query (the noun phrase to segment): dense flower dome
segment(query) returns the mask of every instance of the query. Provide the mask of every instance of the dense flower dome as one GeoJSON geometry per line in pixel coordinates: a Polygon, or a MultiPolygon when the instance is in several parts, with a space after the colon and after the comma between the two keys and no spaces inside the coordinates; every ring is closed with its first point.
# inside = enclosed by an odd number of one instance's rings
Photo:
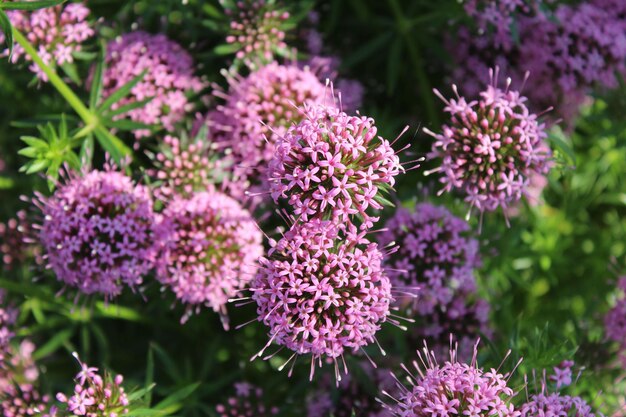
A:
{"type": "Polygon", "coordinates": [[[304,116],[299,108],[306,102],[320,103],[332,100],[330,92],[308,68],[300,68],[295,65],[281,65],[274,62],[263,67],[243,78],[236,76],[229,76],[229,89],[226,94],[219,90],[215,90],[216,95],[224,98],[225,102],[208,115],[208,123],[211,129],[210,133],[221,146],[231,152],[235,165],[235,176],[242,178],[255,178],[263,176],[267,165],[274,155],[276,143],[292,124],[300,122],[304,116]]]}
{"type": "Polygon", "coordinates": [[[258,319],[270,328],[268,346],[273,341],[299,354],[312,354],[312,361],[323,356],[334,359],[342,355],[346,349],[355,350],[374,342],[376,333],[389,314],[389,306],[392,300],[390,283],[381,266],[382,254],[375,244],[364,239],[340,238],[338,227],[333,222],[316,219],[309,222],[294,225],[269,252],[268,258],[261,258],[261,265],[252,285],[253,297],[257,304],[258,319]]]}
{"type": "Polygon", "coordinates": [[[440,182],[444,184],[443,191],[461,190],[466,195],[465,200],[480,211],[492,211],[500,207],[504,210],[521,199],[526,194],[531,177],[536,174],[546,174],[549,169],[550,152],[545,143],[546,133],[544,124],[539,122],[536,115],[530,112],[526,106],[527,99],[509,88],[510,79],[504,91],[497,87],[498,69],[487,89],[481,93],[478,100],[467,102],[464,97],[457,95],[456,99],[446,100],[436,89],[435,91],[446,104],[445,111],[450,114],[450,122],[442,127],[442,134],[436,134],[427,129],[423,130],[436,139],[429,157],[441,160],[441,166],[434,171],[441,173],[440,182]]]}
{"type": "Polygon", "coordinates": [[[236,52],[236,58],[253,68],[272,61],[275,55],[283,56],[287,53],[287,45],[284,40],[286,35],[283,28],[290,15],[287,11],[277,9],[276,5],[265,0],[239,0],[232,3],[234,7],[224,9],[230,19],[228,35],[225,41],[234,47],[236,52]]]}
{"type": "Polygon", "coordinates": [[[246,382],[235,383],[236,396],[229,397],[225,403],[215,406],[219,417],[268,417],[277,415],[279,411],[277,407],[270,407],[265,404],[265,396],[262,388],[253,385],[246,382]]]}
{"type": "MultiPolygon", "coordinates": [[[[106,69],[103,75],[103,97],[107,97],[145,71],[145,75],[141,81],[133,87],[129,96],[112,105],[114,110],[126,105],[152,99],[144,105],[126,112],[117,117],[128,117],[133,121],[149,125],[161,125],[168,131],[172,131],[177,123],[181,121],[194,107],[187,95],[200,92],[206,85],[194,75],[194,65],[192,57],[179,45],[161,34],[155,35],[140,31],[124,34],[110,42],[107,48],[106,69]]],[[[149,135],[149,130],[140,129],[133,132],[138,139],[149,135]]]]}
{"type": "Polygon", "coordinates": [[[477,366],[477,345],[475,345],[473,358],[469,364],[457,362],[455,350],[450,351],[450,359],[441,365],[437,363],[437,359],[425,348],[423,354],[418,352],[421,361],[426,369],[419,368],[416,361],[417,374],[410,374],[411,383],[410,387],[404,387],[397,404],[390,406],[395,415],[401,417],[447,417],[468,415],[469,416],[488,416],[515,417],[519,415],[511,401],[515,394],[512,388],[507,386],[508,375],[504,375],[493,369],[487,372],[477,366]]]}
{"type": "Polygon", "coordinates": [[[152,269],[155,252],[154,216],[152,200],[147,187],[135,185],[131,179],[120,172],[109,169],[105,171],[96,170],[79,175],[72,175],[65,184],[60,184],[54,194],[49,197],[39,196],[42,213],[44,217],[39,234],[39,238],[45,250],[49,267],[64,284],[86,294],[99,293],[110,299],[120,294],[125,286],[135,289],[142,283],[142,277],[152,269]]]}
{"type": "Polygon", "coordinates": [[[363,116],[350,116],[335,107],[311,104],[304,107],[304,119],[298,124],[290,128],[278,142],[276,152],[269,166],[269,179],[272,198],[277,202],[282,199],[287,200],[297,218],[304,222],[314,218],[331,219],[338,224],[350,225],[358,218],[363,229],[371,228],[378,218],[368,214],[368,209],[382,209],[384,204],[391,204],[382,196],[394,186],[396,177],[403,169],[396,154],[388,141],[376,136],[377,132],[373,119],[363,116]]]}
{"type": "Polygon", "coordinates": [[[386,222],[384,230],[379,234],[379,242],[382,247],[395,242],[398,250],[386,258],[385,262],[388,267],[388,274],[394,287],[401,288],[419,287],[419,297],[415,303],[416,310],[423,315],[433,314],[439,305],[449,305],[456,294],[474,292],[476,288],[474,271],[480,264],[477,241],[471,237],[469,225],[464,220],[454,216],[445,207],[424,203],[416,205],[413,211],[401,208],[386,222]]]}
{"type": "Polygon", "coordinates": [[[204,305],[220,313],[226,326],[226,305],[229,299],[237,296],[253,277],[256,271],[257,260],[263,255],[262,235],[248,211],[244,209],[233,199],[219,192],[212,191],[195,193],[188,199],[176,197],[167,206],[163,213],[163,220],[159,227],[162,238],[162,246],[157,263],[157,277],[160,282],[171,289],[179,300],[188,307],[188,314],[192,312],[192,308],[204,305]]]}
{"type": "MultiPolygon", "coordinates": [[[[88,20],[91,11],[82,3],[67,3],[69,4],[45,8],[30,12],[22,10],[10,10],[6,13],[12,25],[23,34],[36,50],[41,59],[48,65],[62,65],[74,62],[74,53],[82,51],[82,44],[96,34],[88,20]]],[[[32,59],[18,43],[13,48],[12,62],[16,62],[22,58],[32,62],[32,59]]],[[[29,68],[41,80],[48,81],[47,75],[34,63],[29,68]]],[[[0,44],[4,44],[4,34],[0,32],[0,44]]]]}

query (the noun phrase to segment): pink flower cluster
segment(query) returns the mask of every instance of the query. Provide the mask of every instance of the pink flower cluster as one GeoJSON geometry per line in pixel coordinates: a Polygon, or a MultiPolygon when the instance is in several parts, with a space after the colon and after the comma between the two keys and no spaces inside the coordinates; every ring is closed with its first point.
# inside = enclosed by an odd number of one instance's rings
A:
{"type": "Polygon", "coordinates": [[[390,279],[394,288],[400,290],[419,288],[418,296],[409,307],[418,313],[417,324],[410,329],[409,337],[419,346],[426,340],[433,351],[442,355],[449,346],[450,335],[454,334],[459,346],[459,356],[463,359],[471,357],[473,343],[480,333],[489,334],[488,321],[489,305],[476,294],[476,282],[474,271],[480,264],[478,249],[478,242],[469,235],[470,227],[465,221],[452,215],[446,208],[426,203],[416,204],[414,211],[399,209],[387,222],[383,231],[379,236],[379,245],[385,246],[394,242],[397,246],[397,251],[387,257],[385,261],[390,279]]]}
{"type": "Polygon", "coordinates": [[[220,404],[215,407],[219,417],[270,417],[278,414],[279,410],[275,407],[268,407],[264,402],[265,397],[262,389],[245,382],[235,383],[236,396],[228,398],[225,404],[220,404]]]}
{"type": "Polygon", "coordinates": [[[153,160],[155,167],[152,173],[156,180],[160,182],[154,191],[164,198],[169,199],[176,195],[187,197],[198,191],[211,191],[215,189],[216,175],[221,162],[213,153],[211,144],[203,139],[191,139],[184,137],[180,139],[174,136],[166,135],[160,143],[159,152],[154,155],[153,160]]]}
{"type": "Polygon", "coordinates": [[[68,412],[75,416],[98,417],[116,417],[120,415],[124,415],[128,413],[129,399],[124,389],[121,385],[123,381],[123,375],[117,375],[113,377],[106,372],[103,377],[98,373],[98,369],[94,367],[90,367],[81,361],[75,353],[74,355],[79,361],[81,369],[75,378],[76,383],[73,394],[68,398],[64,393],[58,393],[56,397],[58,401],[65,404],[68,412]]]}
{"type": "MultiPolygon", "coordinates": [[[[122,36],[110,42],[107,49],[106,68],[103,77],[103,97],[107,97],[145,71],[145,78],[132,88],[130,95],[113,105],[113,109],[152,98],[147,104],[122,114],[118,118],[129,118],[133,121],[149,125],[160,125],[170,132],[194,107],[188,96],[194,93],[199,93],[206,85],[194,75],[194,66],[192,57],[178,44],[170,40],[164,34],[152,35],[139,30],[122,36]]],[[[134,130],[135,137],[139,139],[149,135],[150,131],[145,129],[134,130]]]]}
{"type": "Polygon", "coordinates": [[[392,417],[392,413],[376,400],[376,392],[371,392],[371,387],[375,387],[379,392],[383,391],[391,393],[395,391],[396,383],[389,369],[379,367],[375,368],[367,361],[361,361],[358,365],[360,369],[356,376],[346,375],[339,384],[336,395],[332,391],[335,384],[331,378],[323,378],[319,390],[315,391],[307,400],[307,417],[351,417],[355,416],[378,417],[392,417]]]}
{"type": "MultiPolygon", "coordinates": [[[[381,266],[382,254],[374,243],[352,237],[340,238],[340,231],[335,222],[315,219],[305,223],[295,224],[269,252],[268,257],[260,260],[261,267],[252,284],[253,298],[257,304],[258,319],[270,328],[270,340],[266,347],[273,341],[299,354],[312,353],[312,362],[323,356],[335,359],[343,354],[346,348],[356,350],[374,341],[376,333],[389,314],[389,306],[392,300],[390,283],[381,266]]],[[[339,371],[336,366],[337,380],[339,371]]]]}
{"type": "Polygon", "coordinates": [[[373,119],[363,116],[350,116],[336,108],[317,104],[304,104],[304,118],[298,125],[292,126],[278,142],[275,155],[270,163],[268,172],[272,197],[276,202],[285,198],[299,221],[305,222],[313,218],[329,219],[337,224],[352,225],[357,217],[361,221],[361,229],[370,229],[379,218],[369,214],[368,209],[382,209],[387,202],[383,195],[395,185],[395,178],[403,169],[395,152],[388,141],[376,136],[377,132],[373,119]]]}
{"type": "Polygon", "coordinates": [[[618,343],[621,351],[621,358],[623,363],[626,364],[626,275],[625,277],[621,277],[618,283],[618,288],[621,294],[621,295],[616,304],[608,313],[605,318],[605,323],[606,335],[609,339],[618,343]]]}
{"type": "Polygon", "coordinates": [[[17,311],[9,305],[4,290],[0,290],[0,369],[2,368],[2,364],[6,361],[6,358],[9,354],[11,348],[10,343],[14,335],[12,327],[14,325],[17,318],[17,311]]]}
{"type": "Polygon", "coordinates": [[[532,396],[530,400],[522,405],[520,409],[521,417],[565,416],[588,417],[596,417],[591,408],[581,397],[564,395],[557,393],[547,394],[549,393],[541,393],[532,396]]]}
{"type": "Polygon", "coordinates": [[[529,111],[526,105],[527,99],[518,92],[509,89],[509,79],[505,91],[497,87],[498,69],[487,89],[480,94],[480,99],[468,102],[457,93],[457,98],[448,100],[435,91],[446,104],[445,111],[450,114],[450,122],[443,126],[441,135],[434,133],[427,129],[423,130],[436,139],[429,157],[441,159],[441,165],[437,170],[441,175],[440,182],[444,184],[443,191],[461,190],[466,195],[465,200],[480,211],[492,211],[500,207],[504,210],[521,199],[527,192],[530,179],[533,175],[548,173],[551,153],[545,143],[546,133],[544,124],[539,122],[537,116],[529,111]]]}
{"type": "MultiPolygon", "coordinates": [[[[534,6],[538,5],[526,0],[468,0],[464,2],[464,7],[467,14],[472,17],[482,32],[491,32],[490,34],[496,47],[507,49],[511,48],[513,44],[513,37],[511,33],[511,28],[514,23],[516,14],[528,14],[531,10],[530,3],[534,6]]],[[[532,0],[538,3],[542,0],[532,0]]]]}
{"type": "Polygon", "coordinates": [[[230,18],[229,33],[225,41],[236,48],[236,57],[249,67],[253,68],[273,61],[274,55],[285,55],[287,51],[287,45],[284,41],[285,37],[283,26],[290,15],[287,11],[279,10],[274,3],[263,0],[239,0],[232,2],[235,7],[225,9],[226,15],[230,18]]]}
{"type": "Polygon", "coordinates": [[[426,369],[422,369],[414,362],[418,374],[410,374],[411,385],[407,387],[400,385],[402,393],[395,404],[390,406],[395,415],[401,417],[425,417],[480,416],[486,416],[515,417],[519,416],[519,411],[515,410],[511,400],[515,395],[513,389],[507,386],[508,374],[501,374],[493,368],[487,372],[477,366],[477,346],[475,344],[473,358],[469,364],[461,363],[456,360],[456,353],[453,348],[450,353],[450,359],[440,366],[435,356],[425,347],[423,353],[418,352],[421,361],[426,369]]]}
{"type": "Polygon", "coordinates": [[[465,29],[460,31],[459,38],[450,43],[452,53],[459,64],[453,77],[463,81],[465,89],[470,95],[478,92],[477,86],[486,79],[486,70],[494,65],[500,66],[516,80],[521,80],[528,70],[533,76],[529,81],[528,96],[533,109],[544,109],[555,104],[558,114],[571,124],[590,89],[598,85],[605,88],[615,88],[617,84],[616,74],[626,74],[626,16],[622,2],[610,0],[595,0],[574,5],[562,4],[552,13],[546,14],[537,7],[526,7],[518,5],[516,0],[507,2],[491,2],[494,9],[488,20],[496,20],[502,29],[493,34],[488,31],[477,35],[465,29]],[[508,8],[501,10],[499,5],[508,3],[522,13],[515,19],[519,42],[514,42],[513,36],[506,28],[506,22],[511,20],[508,8]]]}
{"type": "Polygon", "coordinates": [[[32,416],[53,417],[55,416],[46,414],[48,409],[49,397],[39,393],[32,384],[25,383],[23,384],[11,384],[7,389],[0,393],[0,411],[3,417],[28,417],[32,416]]]}
{"type": "Polygon", "coordinates": [[[214,94],[225,99],[225,103],[209,114],[208,123],[211,129],[210,134],[224,148],[228,149],[234,162],[234,176],[242,180],[259,178],[265,176],[266,166],[274,155],[276,142],[283,136],[291,125],[300,122],[304,117],[299,109],[305,102],[323,103],[326,97],[330,98],[330,94],[325,87],[312,72],[305,68],[301,69],[294,65],[281,65],[275,62],[265,66],[243,78],[233,76],[228,79],[230,87],[227,94],[215,89],[214,94]]]}
{"type": "Polygon", "coordinates": [[[151,197],[146,187],[134,184],[130,178],[117,171],[109,169],[105,171],[93,171],[69,177],[65,184],[61,184],[50,198],[39,195],[39,205],[44,217],[39,234],[39,238],[46,252],[49,266],[55,273],[58,279],[70,287],[74,287],[84,294],[102,293],[108,300],[120,294],[124,286],[135,288],[142,283],[142,277],[152,268],[155,253],[154,216],[151,197]]]}
{"type": "Polygon", "coordinates": [[[226,326],[226,305],[229,298],[236,297],[256,273],[256,262],[263,254],[262,235],[248,211],[244,209],[233,199],[219,192],[197,192],[189,198],[176,197],[169,203],[163,213],[163,219],[158,229],[162,247],[157,259],[157,279],[172,290],[178,299],[189,307],[188,314],[193,307],[205,305],[220,313],[226,326]]]}
{"type": "MultiPolygon", "coordinates": [[[[13,26],[23,34],[34,47],[41,58],[48,65],[61,65],[71,63],[75,60],[73,54],[82,50],[82,44],[89,39],[94,36],[95,32],[88,21],[90,11],[83,3],[68,3],[67,5],[44,8],[30,12],[19,10],[8,11],[7,14],[13,26]]],[[[12,62],[16,62],[22,57],[29,61],[33,61],[21,46],[17,44],[13,48],[12,62]]],[[[48,81],[47,76],[34,62],[29,68],[43,81],[48,81]]],[[[0,33],[0,43],[4,43],[4,35],[0,33]]]]}
{"type": "Polygon", "coordinates": [[[554,372],[547,379],[545,371],[540,383],[542,387],[524,403],[519,408],[522,417],[564,416],[589,417],[596,417],[591,407],[582,397],[566,395],[558,390],[564,387],[569,386],[572,382],[572,374],[571,369],[574,364],[574,362],[565,360],[559,366],[554,368],[554,372]],[[548,389],[549,381],[555,381],[556,389],[553,393],[548,389]]]}

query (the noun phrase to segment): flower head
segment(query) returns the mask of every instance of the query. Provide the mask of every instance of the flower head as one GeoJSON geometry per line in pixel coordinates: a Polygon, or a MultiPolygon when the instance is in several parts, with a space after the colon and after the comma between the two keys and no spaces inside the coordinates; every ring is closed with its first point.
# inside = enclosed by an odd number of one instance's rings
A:
{"type": "Polygon", "coordinates": [[[58,401],[65,404],[67,411],[73,415],[79,416],[96,417],[109,417],[127,414],[128,412],[129,399],[122,385],[123,377],[120,375],[113,376],[106,372],[103,376],[98,373],[98,369],[89,366],[81,361],[75,353],[74,354],[81,367],[81,371],[77,374],[75,380],[76,383],[73,394],[68,398],[64,393],[58,393],[56,397],[58,401]]]}
{"type": "Polygon", "coordinates": [[[288,12],[278,7],[273,0],[239,0],[232,2],[233,7],[225,8],[226,15],[230,18],[229,30],[226,38],[226,42],[236,48],[236,58],[252,68],[272,62],[275,55],[284,56],[287,52],[287,45],[284,41],[286,24],[290,16],[288,12]]]}
{"type": "Polygon", "coordinates": [[[390,283],[381,266],[382,254],[374,243],[369,243],[366,239],[351,236],[340,238],[338,227],[333,222],[314,219],[307,223],[296,223],[269,252],[268,257],[260,260],[260,268],[251,286],[257,306],[258,320],[268,326],[270,339],[266,347],[274,341],[300,355],[311,353],[313,363],[317,358],[326,357],[336,360],[347,348],[355,351],[373,342],[376,334],[389,315],[389,306],[392,300],[390,283]]]}
{"type": "Polygon", "coordinates": [[[192,139],[185,136],[179,138],[170,135],[166,135],[159,147],[159,151],[151,157],[156,168],[150,171],[152,175],[159,183],[155,190],[158,195],[165,199],[170,199],[177,195],[189,198],[194,192],[211,191],[215,190],[217,182],[224,184],[226,180],[224,170],[227,164],[224,158],[219,158],[214,150],[215,146],[204,138],[199,137],[192,139]]]}
{"type": "Polygon", "coordinates": [[[409,387],[402,387],[402,392],[396,404],[389,406],[395,415],[401,417],[448,417],[465,415],[470,416],[483,417],[496,415],[504,417],[519,417],[519,412],[515,410],[511,400],[514,396],[514,390],[507,385],[508,374],[501,374],[494,369],[486,371],[478,367],[477,360],[477,344],[475,344],[472,361],[468,364],[457,362],[455,349],[451,349],[450,359],[441,365],[437,363],[436,357],[425,348],[423,353],[418,352],[420,362],[424,364],[425,369],[421,369],[414,361],[418,374],[410,374],[411,383],[409,387]]]}
{"type": "MultiPolygon", "coordinates": [[[[37,51],[42,60],[48,65],[62,65],[72,63],[74,59],[74,53],[82,51],[82,44],[96,34],[88,20],[90,10],[82,3],[67,3],[69,4],[43,8],[35,11],[11,10],[6,13],[13,26],[22,33],[37,51]]],[[[32,59],[21,46],[16,44],[13,49],[12,62],[17,62],[21,57],[30,61],[32,59]]],[[[43,81],[48,81],[47,76],[34,62],[29,68],[43,81]]],[[[0,43],[4,43],[4,35],[0,33],[0,43]]]]}
{"type": "Polygon", "coordinates": [[[155,254],[154,215],[151,197],[146,187],[134,184],[130,178],[115,170],[108,169],[104,171],[93,171],[78,175],[73,175],[49,197],[39,196],[41,209],[44,219],[39,234],[39,238],[46,252],[49,266],[64,284],[86,294],[101,293],[108,299],[120,294],[124,286],[135,288],[141,284],[143,276],[152,268],[155,254]]]}
{"type": "Polygon", "coordinates": [[[4,389],[0,394],[0,411],[3,417],[27,417],[39,415],[46,417],[46,410],[48,409],[49,397],[44,395],[42,396],[32,384],[25,383],[23,384],[12,384],[4,389]]]}
{"type": "MultiPolygon", "coordinates": [[[[194,75],[193,59],[180,45],[170,40],[164,34],[153,35],[140,31],[136,31],[124,35],[110,42],[107,49],[106,68],[103,77],[103,97],[107,97],[145,71],[145,75],[141,81],[132,88],[130,95],[114,104],[112,108],[117,109],[123,106],[152,99],[141,107],[130,110],[117,117],[121,118],[129,118],[133,121],[149,125],[161,125],[168,131],[172,131],[176,123],[180,122],[194,108],[187,95],[197,93],[204,88],[204,83],[194,75]]],[[[134,130],[135,137],[139,139],[150,134],[147,129],[134,130]]]]}
{"type": "Polygon", "coordinates": [[[362,220],[361,229],[368,229],[379,219],[369,214],[369,209],[381,210],[386,202],[383,195],[395,185],[395,178],[403,169],[396,154],[388,141],[376,136],[377,132],[373,119],[363,116],[350,116],[336,108],[317,104],[304,104],[304,118],[299,124],[292,126],[278,142],[275,154],[269,165],[269,177],[271,194],[275,201],[285,198],[293,209],[296,217],[304,222],[314,218],[329,219],[340,224],[352,225],[357,217],[362,220]]]}
{"type": "Polygon", "coordinates": [[[216,408],[219,417],[270,417],[278,414],[278,408],[274,407],[268,407],[265,403],[265,397],[262,389],[245,382],[235,383],[236,396],[229,397],[225,403],[217,405],[216,408]]]}
{"type": "Polygon", "coordinates": [[[504,209],[520,200],[527,190],[531,177],[535,174],[545,174],[549,168],[550,153],[544,141],[547,136],[544,124],[539,122],[536,115],[531,113],[526,106],[526,99],[517,92],[509,89],[509,81],[505,90],[497,88],[498,69],[490,86],[481,93],[480,99],[468,102],[457,94],[457,99],[446,100],[435,90],[446,104],[445,111],[451,115],[450,122],[443,126],[441,135],[424,130],[436,139],[429,157],[441,159],[441,165],[438,169],[445,191],[459,190],[466,194],[465,200],[481,211],[492,211],[500,207],[504,209]]]}
{"type": "Polygon", "coordinates": [[[244,209],[233,199],[221,193],[213,191],[195,193],[189,198],[176,197],[169,203],[164,212],[159,234],[162,235],[162,248],[159,254],[157,264],[157,277],[161,283],[170,288],[181,302],[190,308],[206,305],[226,318],[226,305],[229,298],[236,297],[252,278],[256,271],[257,260],[263,255],[262,235],[248,211],[244,209]]]}
{"type": "Polygon", "coordinates": [[[300,122],[304,117],[299,108],[306,102],[322,103],[331,95],[314,74],[306,68],[300,68],[294,65],[281,65],[277,63],[271,63],[251,73],[246,78],[230,77],[228,81],[230,86],[227,95],[216,89],[215,94],[225,98],[225,102],[208,115],[208,124],[212,128],[210,133],[219,145],[230,153],[234,163],[235,178],[254,180],[265,175],[266,167],[274,155],[276,143],[286,132],[291,125],[300,122]]]}

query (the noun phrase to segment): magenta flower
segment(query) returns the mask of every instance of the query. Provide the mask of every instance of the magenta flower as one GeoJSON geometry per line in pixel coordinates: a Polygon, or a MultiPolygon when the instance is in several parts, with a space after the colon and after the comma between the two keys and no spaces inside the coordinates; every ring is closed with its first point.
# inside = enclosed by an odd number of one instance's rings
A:
{"type": "Polygon", "coordinates": [[[407,387],[400,385],[402,391],[396,403],[389,406],[394,415],[401,417],[432,417],[473,416],[486,416],[517,417],[519,413],[514,407],[512,400],[515,394],[512,388],[508,387],[509,374],[501,374],[493,368],[487,372],[477,366],[477,343],[471,362],[467,364],[458,362],[456,358],[456,351],[451,348],[449,360],[442,364],[438,364],[436,357],[425,347],[422,353],[417,352],[423,367],[420,367],[417,361],[413,362],[418,373],[409,373],[411,385],[407,387]]]}
{"type": "Polygon", "coordinates": [[[78,175],[71,175],[65,184],[61,184],[50,198],[38,194],[40,207],[44,217],[38,237],[47,253],[48,266],[66,286],[73,287],[85,294],[99,293],[110,299],[120,294],[125,285],[135,290],[142,282],[143,276],[150,271],[153,265],[155,252],[154,215],[151,197],[146,187],[134,184],[130,178],[109,168],[105,171],[93,171],[78,175]]]}
{"type": "Polygon", "coordinates": [[[10,343],[14,335],[13,327],[17,319],[18,311],[9,305],[5,291],[0,288],[0,364],[4,363],[10,355],[11,349],[10,343]]]}
{"type": "MultiPolygon", "coordinates": [[[[83,3],[67,3],[69,4],[45,8],[33,11],[11,10],[6,13],[13,26],[23,34],[33,46],[46,64],[51,66],[68,64],[74,62],[74,53],[82,51],[82,44],[96,34],[88,20],[90,11],[83,3]]],[[[22,58],[33,61],[20,45],[15,43],[11,60],[15,63],[22,58]]],[[[41,81],[48,81],[47,76],[34,62],[29,68],[41,81]]],[[[0,33],[0,43],[4,43],[4,34],[0,33]]]]}
{"type": "Polygon", "coordinates": [[[72,354],[79,362],[81,370],[77,375],[75,379],[76,383],[73,394],[68,398],[64,393],[57,393],[56,397],[59,402],[64,403],[69,413],[76,416],[99,417],[114,417],[127,414],[128,412],[129,399],[122,386],[123,378],[121,375],[112,376],[105,372],[103,377],[97,373],[97,369],[89,366],[81,361],[76,353],[72,354]]]}
{"type": "Polygon", "coordinates": [[[258,178],[264,177],[267,165],[274,155],[276,143],[286,132],[291,125],[299,122],[305,117],[299,109],[305,102],[323,103],[327,100],[332,101],[329,90],[307,68],[301,69],[294,65],[282,65],[271,63],[243,78],[233,76],[228,78],[229,90],[227,94],[219,90],[213,92],[216,96],[225,98],[225,102],[207,116],[210,129],[210,137],[231,154],[235,178],[243,181],[248,180],[258,185],[258,178]]]}
{"type": "Polygon", "coordinates": [[[15,383],[8,386],[0,392],[0,412],[3,417],[26,417],[38,415],[47,416],[49,397],[41,395],[33,385],[28,383],[16,384],[15,383]]]}
{"type": "Polygon", "coordinates": [[[266,399],[262,389],[245,382],[235,383],[236,396],[229,397],[225,403],[217,405],[216,408],[219,417],[268,417],[277,415],[279,411],[277,407],[270,407],[266,405],[266,399]]]}
{"type": "Polygon", "coordinates": [[[436,139],[429,157],[440,159],[441,165],[435,170],[441,174],[440,182],[444,184],[443,191],[461,190],[466,196],[465,200],[480,211],[492,211],[500,207],[505,210],[518,201],[526,194],[531,177],[536,174],[546,174],[549,169],[550,152],[545,143],[546,133],[544,124],[539,122],[536,115],[531,113],[526,106],[526,99],[517,92],[509,89],[509,80],[505,90],[501,90],[497,87],[498,69],[487,89],[482,92],[479,100],[467,102],[464,97],[457,95],[456,99],[446,100],[436,89],[435,92],[446,104],[445,110],[451,117],[449,124],[443,126],[441,135],[434,133],[427,129],[423,130],[436,139]]]}
{"type": "Polygon", "coordinates": [[[260,268],[251,286],[253,293],[252,299],[257,303],[258,320],[269,327],[270,342],[255,356],[262,356],[264,350],[273,342],[295,352],[291,359],[297,355],[312,354],[311,378],[315,361],[324,357],[334,360],[336,377],[340,379],[337,360],[347,348],[355,351],[375,341],[375,336],[383,323],[388,320],[389,306],[393,299],[391,295],[391,285],[381,266],[382,254],[374,243],[370,243],[362,237],[349,236],[340,238],[339,229],[334,222],[315,219],[307,223],[296,223],[260,262],[260,268]]]}
{"type": "Polygon", "coordinates": [[[159,254],[157,264],[157,279],[163,284],[171,289],[179,300],[188,307],[186,316],[204,304],[220,314],[227,328],[226,305],[229,299],[237,296],[251,280],[257,269],[257,260],[263,255],[262,234],[248,211],[244,209],[233,199],[218,192],[199,192],[187,199],[178,196],[168,204],[163,214],[163,220],[159,228],[162,248],[159,254]]]}
{"type": "Polygon", "coordinates": [[[278,142],[276,152],[269,166],[269,180],[272,197],[277,202],[282,199],[286,199],[299,221],[305,222],[311,219],[330,219],[338,224],[352,225],[356,218],[361,219],[361,229],[369,229],[379,219],[371,215],[368,209],[379,210],[389,203],[383,196],[395,185],[395,178],[403,169],[396,154],[388,141],[376,136],[377,131],[373,119],[363,116],[349,116],[334,107],[306,103],[302,111],[306,115],[300,123],[290,128],[278,142]]]}
{"type": "MultiPolygon", "coordinates": [[[[177,123],[183,120],[194,107],[188,96],[201,91],[205,86],[204,82],[194,76],[194,65],[192,57],[178,44],[170,40],[164,34],[152,35],[145,32],[137,31],[122,36],[110,42],[107,49],[106,68],[103,77],[103,97],[107,97],[141,73],[146,70],[144,78],[131,90],[131,94],[113,105],[113,109],[152,98],[147,104],[122,114],[119,118],[129,118],[134,121],[149,125],[161,125],[168,131],[172,131],[177,123]]],[[[140,129],[133,132],[138,139],[149,135],[149,130],[140,129]]]]}
{"type": "Polygon", "coordinates": [[[236,58],[251,68],[256,68],[273,61],[275,55],[284,56],[288,53],[287,45],[284,41],[285,35],[286,22],[290,15],[286,10],[282,10],[276,6],[275,2],[263,0],[241,0],[232,2],[233,8],[225,8],[225,12],[230,21],[226,42],[232,46],[236,52],[236,58]]]}

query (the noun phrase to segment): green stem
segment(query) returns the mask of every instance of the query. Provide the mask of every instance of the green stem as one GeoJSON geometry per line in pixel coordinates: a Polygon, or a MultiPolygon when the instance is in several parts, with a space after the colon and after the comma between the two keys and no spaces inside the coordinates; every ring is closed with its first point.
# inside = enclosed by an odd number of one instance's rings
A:
{"type": "Polygon", "coordinates": [[[412,37],[410,31],[411,24],[405,18],[401,8],[397,0],[388,0],[396,21],[407,45],[410,57],[415,70],[415,74],[417,81],[419,91],[428,117],[431,122],[437,125],[439,117],[438,113],[431,98],[433,94],[428,77],[425,70],[424,62],[412,37]]]}
{"type": "Polygon", "coordinates": [[[14,39],[24,50],[46,75],[50,82],[65,99],[68,103],[76,112],[86,125],[92,129],[98,125],[97,118],[83,103],[81,100],[61,78],[57,74],[54,70],[44,62],[35,49],[29,42],[17,29],[13,28],[14,39]]]}

